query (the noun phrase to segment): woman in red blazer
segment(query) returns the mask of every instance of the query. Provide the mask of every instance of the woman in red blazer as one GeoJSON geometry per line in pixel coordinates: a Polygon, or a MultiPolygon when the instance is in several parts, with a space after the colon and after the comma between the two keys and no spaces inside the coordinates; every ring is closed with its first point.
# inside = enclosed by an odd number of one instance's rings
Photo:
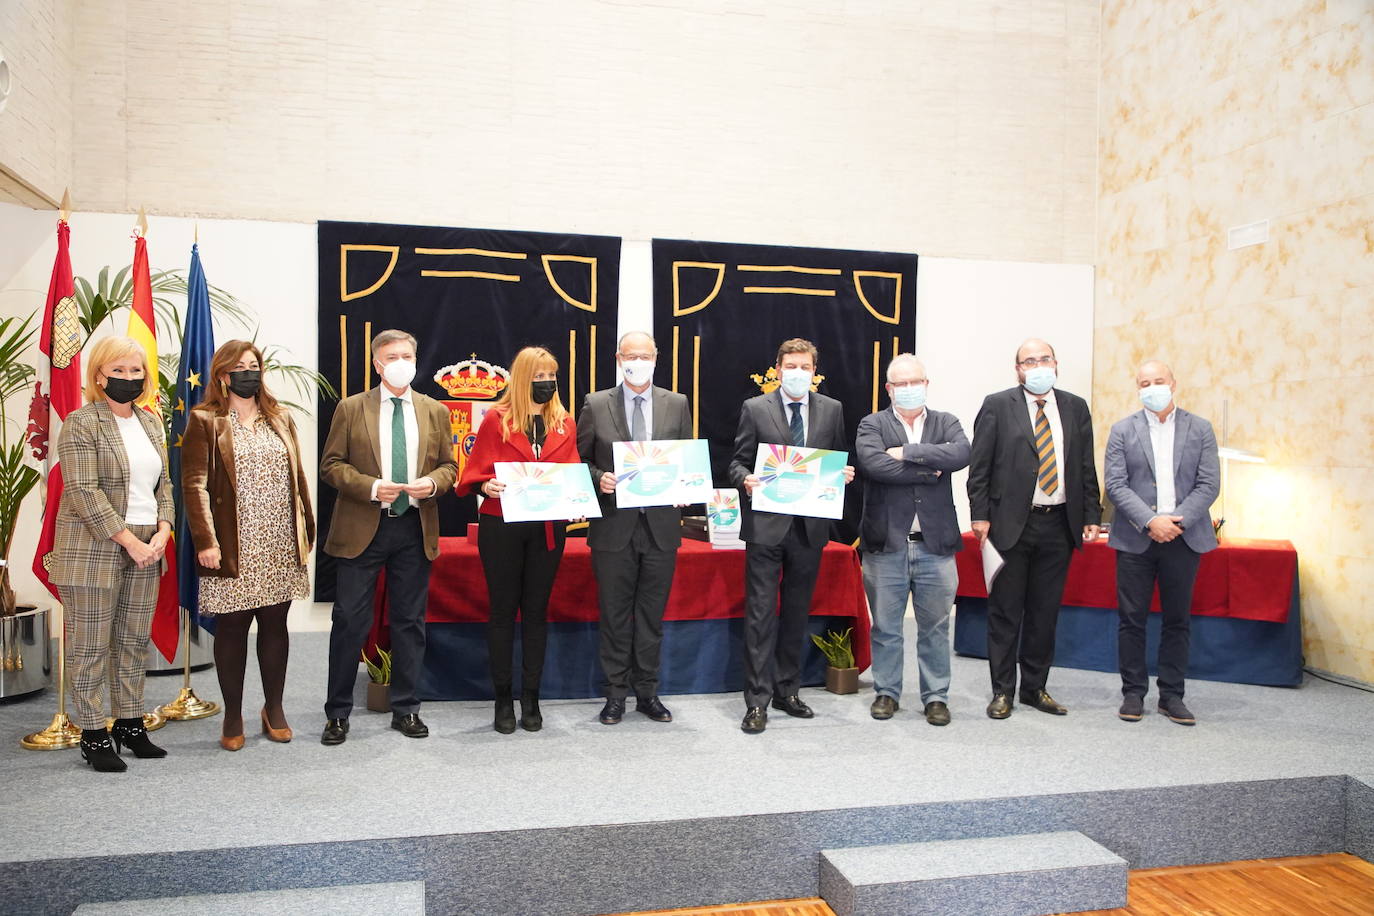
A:
{"type": "Polygon", "coordinates": [[[574,423],[557,394],[557,359],[543,347],[522,348],[512,362],[509,381],[499,402],[485,415],[456,492],[460,496],[479,491],[484,497],[479,510],[479,552],[489,593],[490,617],[488,636],[490,670],[495,696],[495,730],[507,735],[516,729],[513,699],[512,659],[515,615],[520,611],[523,667],[520,726],[530,732],[543,727],[538,705],[547,636],[546,610],[566,538],[565,526],[551,522],[504,522],[500,494],[505,485],[494,478],[496,461],[579,463],[574,423]]]}

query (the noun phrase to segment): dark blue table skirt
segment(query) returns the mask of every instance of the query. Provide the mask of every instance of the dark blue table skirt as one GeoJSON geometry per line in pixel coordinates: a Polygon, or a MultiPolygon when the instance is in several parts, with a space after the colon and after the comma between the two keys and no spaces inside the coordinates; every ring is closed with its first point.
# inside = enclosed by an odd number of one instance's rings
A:
{"type": "MultiPolygon", "coordinates": [[[[666,695],[743,691],[743,619],[732,618],[664,622],[659,694],[666,695]]],[[[422,700],[492,699],[485,623],[432,623],[427,624],[427,649],[418,691],[422,700]]],[[[597,623],[563,622],[550,623],[541,698],[586,698],[603,696],[602,675],[598,659],[598,627],[597,623]]],[[[825,657],[809,642],[803,654],[803,684],[809,686],[825,684],[825,657]]],[[[853,618],[811,615],[807,633],[822,634],[828,629],[840,631],[853,625],[853,618]]],[[[518,624],[514,670],[519,683],[520,661],[518,624]]]]}
{"type": "MultiPolygon", "coordinates": [[[[1295,577],[1289,615],[1286,624],[1232,618],[1197,615],[1191,617],[1188,678],[1270,686],[1299,686],[1302,681],[1303,657],[1298,583],[1295,577]]],[[[1056,632],[1055,666],[1117,673],[1117,611],[1113,608],[1063,606],[1060,612],[1056,632]]],[[[959,655],[987,658],[987,598],[960,597],[956,599],[954,649],[959,655]]],[[[1162,616],[1152,612],[1147,623],[1147,656],[1151,677],[1155,675],[1162,616]]]]}

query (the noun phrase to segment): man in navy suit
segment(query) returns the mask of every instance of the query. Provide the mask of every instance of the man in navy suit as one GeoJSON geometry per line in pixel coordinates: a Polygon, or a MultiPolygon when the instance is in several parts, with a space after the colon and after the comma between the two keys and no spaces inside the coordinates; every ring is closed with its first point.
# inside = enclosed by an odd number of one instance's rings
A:
{"type": "MultiPolygon", "coordinates": [[[[752,510],[749,498],[742,500],[741,536],[746,545],[745,668],[746,713],[740,728],[751,735],[765,731],[768,705],[797,718],[812,718],[813,712],[799,697],[801,658],[805,644],[806,624],[823,550],[830,537],[830,520],[752,510]]],[[[762,483],[754,471],[759,445],[774,444],[842,451],[848,450],[841,402],[811,390],[819,356],[814,343],[795,337],[780,344],[775,365],[781,383],[777,390],[745,400],[741,408],[734,453],[728,469],[731,483],[748,498],[762,483]]],[[[846,485],[854,478],[854,467],[843,468],[846,485]]]]}
{"type": "Polygon", "coordinates": [[[865,478],[861,539],[863,577],[873,622],[871,637],[875,699],[870,710],[874,719],[890,719],[899,708],[903,679],[903,620],[910,595],[917,625],[917,655],[920,690],[925,718],[933,726],[949,724],[948,691],[950,680],[949,617],[958,579],[954,555],[962,546],[949,475],[969,465],[970,445],[956,416],[926,407],[928,380],[924,365],[911,353],[894,357],[886,372],[890,409],[870,414],[859,422],[856,445],[857,466],[865,478]]]}
{"type": "Polygon", "coordinates": [[[1196,719],[1183,702],[1190,638],[1190,604],[1201,555],[1216,548],[1217,540],[1208,510],[1219,492],[1219,460],[1216,440],[1210,422],[1175,406],[1176,383],[1170,367],[1159,361],[1148,361],[1139,368],[1135,381],[1143,408],[1113,425],[1106,448],[1104,475],[1107,495],[1117,510],[1107,543],[1115,549],[1119,617],[1118,648],[1123,697],[1118,716],[1125,721],[1140,721],[1147,687],[1146,628],[1153,589],[1158,584],[1162,614],[1157,680],[1159,712],[1180,724],[1193,725],[1196,719]]]}
{"type": "Polygon", "coordinates": [[[1057,361],[1053,348],[1044,340],[1031,338],[1018,347],[1014,363],[1019,385],[986,397],[975,420],[967,486],[972,528],[981,544],[989,539],[1006,562],[994,581],[988,599],[988,651],[993,697],[986,710],[989,717],[1002,720],[1011,715],[1019,661],[1021,679],[1019,697],[1021,703],[1051,714],[1065,715],[1068,710],[1049,695],[1045,688],[1054,653],[1056,624],[1072,550],[1097,537],[1101,512],[1100,495],[1093,454],[1093,429],[1088,406],[1082,398],[1057,388],[1057,361]]]}

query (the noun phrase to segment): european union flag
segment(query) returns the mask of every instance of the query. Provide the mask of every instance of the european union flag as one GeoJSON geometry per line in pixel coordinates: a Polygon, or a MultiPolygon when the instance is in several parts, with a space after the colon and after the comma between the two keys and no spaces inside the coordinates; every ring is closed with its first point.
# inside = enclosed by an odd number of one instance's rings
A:
{"type": "Polygon", "coordinates": [[[206,385],[211,384],[210,370],[214,347],[213,331],[208,286],[198,253],[198,245],[193,244],[188,280],[188,301],[178,371],[177,400],[172,409],[172,447],[168,453],[176,507],[176,535],[178,567],[180,571],[179,602],[199,624],[213,633],[213,625],[199,617],[198,584],[195,546],[189,529],[181,486],[181,446],[191,409],[202,401],[206,385]]]}

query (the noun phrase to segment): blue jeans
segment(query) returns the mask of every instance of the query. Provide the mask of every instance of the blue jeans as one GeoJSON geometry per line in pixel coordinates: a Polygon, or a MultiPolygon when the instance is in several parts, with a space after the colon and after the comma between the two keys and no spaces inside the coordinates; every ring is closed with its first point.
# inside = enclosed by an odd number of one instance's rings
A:
{"type": "Polygon", "coordinates": [[[917,627],[917,656],[922,703],[946,702],[950,678],[949,618],[958,580],[955,558],[931,553],[922,541],[905,543],[893,552],[863,552],[862,557],[863,578],[872,620],[872,669],[875,693],[900,700],[903,682],[903,622],[908,596],[912,599],[917,627]]]}

